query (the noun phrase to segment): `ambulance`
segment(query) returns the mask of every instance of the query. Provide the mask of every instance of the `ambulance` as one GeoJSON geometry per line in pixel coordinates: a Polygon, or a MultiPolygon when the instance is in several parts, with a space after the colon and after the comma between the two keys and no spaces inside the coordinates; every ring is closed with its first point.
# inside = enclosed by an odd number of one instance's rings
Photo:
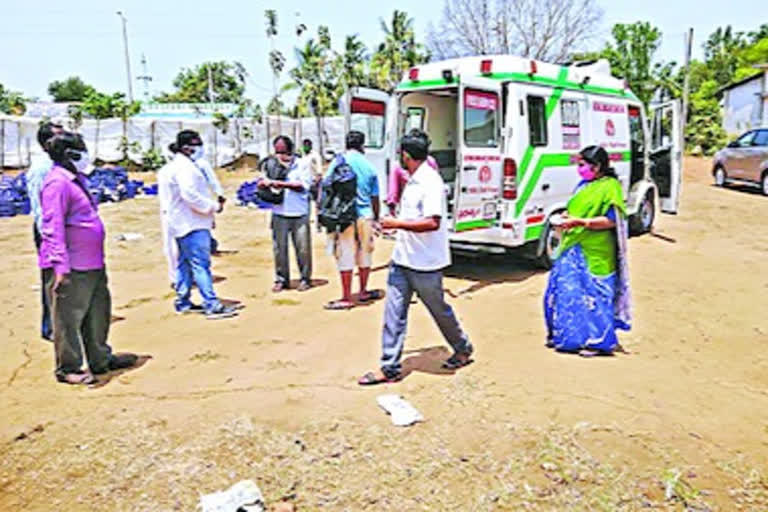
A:
{"type": "Polygon", "coordinates": [[[580,179],[576,169],[579,150],[593,144],[607,149],[626,196],[631,231],[636,234],[651,231],[658,211],[673,213],[678,211],[682,168],[682,140],[679,103],[669,102],[653,106],[647,111],[625,82],[612,76],[608,61],[558,65],[507,55],[469,57],[430,63],[409,69],[392,95],[374,89],[350,89],[343,104],[346,130],[353,129],[366,133],[366,155],[379,170],[380,188],[384,199],[390,171],[399,163],[398,140],[413,127],[425,131],[431,139],[430,154],[435,158],[446,186],[451,246],[454,250],[500,252],[526,247],[543,267],[550,267],[558,239],[548,219],[564,210],[580,179]]]}

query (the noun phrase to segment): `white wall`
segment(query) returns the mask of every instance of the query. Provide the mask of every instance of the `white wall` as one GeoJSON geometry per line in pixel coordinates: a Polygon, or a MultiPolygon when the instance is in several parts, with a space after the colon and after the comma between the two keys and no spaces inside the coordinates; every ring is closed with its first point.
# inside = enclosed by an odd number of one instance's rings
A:
{"type": "Polygon", "coordinates": [[[423,93],[412,93],[407,95],[402,103],[404,107],[423,107],[426,111],[426,121],[425,130],[428,134],[432,142],[431,149],[436,150],[456,149],[457,143],[457,117],[458,99],[454,97],[449,97],[423,93]]]}
{"type": "Polygon", "coordinates": [[[753,128],[768,124],[768,98],[760,97],[767,92],[766,85],[768,78],[768,72],[762,77],[757,77],[750,81],[726,91],[724,99],[723,128],[731,135],[736,135],[753,128]]]}

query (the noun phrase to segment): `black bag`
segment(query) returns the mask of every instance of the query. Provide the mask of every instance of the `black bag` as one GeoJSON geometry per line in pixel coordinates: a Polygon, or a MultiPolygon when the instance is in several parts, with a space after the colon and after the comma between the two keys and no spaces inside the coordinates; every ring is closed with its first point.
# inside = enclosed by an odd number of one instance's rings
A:
{"type": "MultiPolygon", "coordinates": [[[[265,159],[259,164],[259,168],[263,171],[268,179],[278,181],[286,181],[289,169],[283,165],[276,157],[270,156],[265,159]]],[[[259,187],[256,191],[256,195],[261,201],[272,204],[282,204],[284,197],[284,189],[263,188],[259,187]]]]}
{"type": "Polygon", "coordinates": [[[343,156],[337,156],[336,165],[332,173],[322,181],[321,195],[319,206],[318,221],[329,233],[342,231],[357,221],[357,177],[350,165],[345,161],[343,156]]]}

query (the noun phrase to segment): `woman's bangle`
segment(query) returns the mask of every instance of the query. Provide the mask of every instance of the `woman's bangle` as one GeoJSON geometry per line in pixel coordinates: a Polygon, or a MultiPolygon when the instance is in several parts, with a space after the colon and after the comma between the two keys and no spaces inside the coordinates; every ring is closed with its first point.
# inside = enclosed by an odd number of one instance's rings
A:
{"type": "Polygon", "coordinates": [[[591,229],[591,219],[585,219],[584,224],[585,229],[591,229]]]}

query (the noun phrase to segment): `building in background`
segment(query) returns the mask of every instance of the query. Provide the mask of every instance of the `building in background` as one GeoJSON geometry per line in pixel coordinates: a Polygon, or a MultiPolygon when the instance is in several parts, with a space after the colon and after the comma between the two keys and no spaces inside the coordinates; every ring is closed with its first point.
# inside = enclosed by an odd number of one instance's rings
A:
{"type": "Polygon", "coordinates": [[[756,127],[768,127],[768,63],[754,67],[760,71],[745,79],[721,89],[723,110],[723,126],[728,134],[734,136],[756,127]]]}

